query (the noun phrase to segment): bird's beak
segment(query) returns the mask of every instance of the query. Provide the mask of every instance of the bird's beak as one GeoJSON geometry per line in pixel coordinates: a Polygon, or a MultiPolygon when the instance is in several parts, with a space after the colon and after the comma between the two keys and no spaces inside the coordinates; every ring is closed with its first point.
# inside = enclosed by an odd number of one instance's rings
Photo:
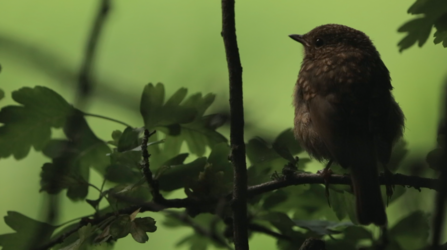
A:
{"type": "Polygon", "coordinates": [[[307,44],[305,40],[302,35],[294,34],[288,36],[290,37],[290,38],[306,46],[307,44]]]}

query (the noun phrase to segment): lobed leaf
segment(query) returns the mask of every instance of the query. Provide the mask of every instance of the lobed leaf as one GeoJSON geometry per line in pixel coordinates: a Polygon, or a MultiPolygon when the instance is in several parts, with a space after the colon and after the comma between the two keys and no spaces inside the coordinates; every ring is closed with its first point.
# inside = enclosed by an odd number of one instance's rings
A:
{"type": "Polygon", "coordinates": [[[51,137],[51,128],[59,128],[63,126],[67,118],[74,110],[62,97],[52,90],[45,87],[37,86],[33,88],[25,87],[13,92],[11,97],[22,106],[11,105],[2,108],[0,112],[0,123],[4,123],[0,128],[0,158],[5,158],[13,155],[15,159],[22,159],[28,155],[31,147],[38,151],[42,150],[51,137]]]}
{"type": "Polygon", "coordinates": [[[12,211],[8,211],[7,216],[4,217],[4,220],[7,225],[15,231],[15,233],[11,233],[5,234],[0,235],[0,244],[3,250],[28,250],[37,246],[31,246],[32,243],[37,244],[42,244],[48,241],[54,231],[57,227],[48,224],[43,222],[37,221],[26,216],[20,213],[12,211]],[[35,239],[36,235],[40,235],[40,239],[35,239]]]}

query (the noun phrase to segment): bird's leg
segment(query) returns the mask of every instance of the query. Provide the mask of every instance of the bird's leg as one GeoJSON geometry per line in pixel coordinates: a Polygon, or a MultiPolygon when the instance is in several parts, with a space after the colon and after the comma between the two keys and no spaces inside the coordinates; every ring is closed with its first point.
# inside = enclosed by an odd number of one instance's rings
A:
{"type": "Polygon", "coordinates": [[[329,196],[329,180],[332,173],[332,172],[330,169],[331,163],[332,165],[333,160],[331,158],[327,164],[325,168],[323,170],[319,170],[317,173],[321,175],[323,177],[325,185],[325,192],[329,207],[330,205],[331,207],[329,196]]]}
{"type": "Polygon", "coordinates": [[[394,175],[387,167],[388,166],[384,165],[384,174],[386,190],[387,200],[387,205],[388,205],[394,192],[394,186],[392,183],[391,185],[394,175]]]}

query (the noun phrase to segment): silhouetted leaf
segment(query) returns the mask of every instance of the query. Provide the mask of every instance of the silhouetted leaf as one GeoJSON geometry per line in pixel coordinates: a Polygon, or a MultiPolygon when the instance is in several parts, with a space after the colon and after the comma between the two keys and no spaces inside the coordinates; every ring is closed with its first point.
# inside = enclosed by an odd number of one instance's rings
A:
{"type": "Polygon", "coordinates": [[[266,197],[264,200],[263,204],[263,208],[267,210],[268,210],[287,200],[288,198],[288,194],[285,192],[281,190],[278,190],[265,195],[266,197]]]}
{"type": "Polygon", "coordinates": [[[187,245],[191,246],[188,248],[191,250],[206,250],[209,243],[208,243],[207,239],[199,234],[193,234],[184,238],[178,242],[176,243],[176,247],[187,245]]]}
{"type": "Polygon", "coordinates": [[[89,244],[89,242],[87,242],[87,240],[94,232],[94,227],[90,226],[92,225],[90,224],[87,225],[82,227],[78,230],[78,234],[79,238],[71,244],[63,248],[60,248],[60,250],[77,250],[86,249],[89,244]]]}
{"type": "Polygon", "coordinates": [[[0,123],[4,123],[0,128],[0,158],[5,158],[11,155],[16,159],[21,159],[27,156],[32,145],[36,151],[41,151],[50,138],[51,134],[51,128],[59,128],[63,126],[66,120],[67,116],[73,112],[73,108],[59,95],[53,91],[45,87],[38,86],[33,88],[25,87],[12,93],[12,98],[23,106],[4,106],[0,112],[0,123]]]}
{"type": "Polygon", "coordinates": [[[424,16],[410,20],[399,28],[398,32],[408,32],[406,36],[399,42],[400,52],[410,47],[417,42],[420,48],[426,41],[434,25],[437,30],[434,40],[435,44],[442,42],[445,48],[447,40],[443,32],[447,30],[447,2],[443,0],[418,0],[408,9],[408,13],[415,15],[415,14],[424,16]]]}
{"type": "Polygon", "coordinates": [[[426,42],[430,34],[432,27],[433,23],[429,19],[422,17],[423,18],[418,18],[410,20],[399,28],[397,32],[407,32],[407,34],[398,44],[400,52],[412,46],[417,42],[420,48],[426,42]]]}
{"type": "Polygon", "coordinates": [[[32,219],[24,215],[10,210],[4,218],[6,224],[16,232],[12,233],[4,234],[0,235],[0,244],[3,250],[27,250],[38,246],[32,246],[29,244],[42,244],[48,241],[50,237],[53,232],[57,227],[41,222],[32,219]],[[35,237],[38,231],[40,237],[36,243],[35,237]]]}
{"type": "Polygon", "coordinates": [[[359,226],[349,226],[351,227],[347,227],[344,231],[344,238],[345,240],[350,242],[354,245],[355,245],[361,240],[373,240],[373,236],[371,232],[367,230],[363,227],[359,226]]]}
{"type": "Polygon", "coordinates": [[[134,182],[140,178],[142,176],[140,172],[136,171],[136,169],[134,168],[130,168],[124,165],[114,164],[113,164],[106,168],[105,178],[110,181],[118,183],[130,183],[134,182]]]}
{"type": "Polygon", "coordinates": [[[299,143],[295,138],[292,129],[287,129],[281,133],[275,140],[272,145],[272,148],[282,157],[288,160],[289,161],[294,161],[294,157],[293,156],[303,151],[299,143]]]}
{"type": "Polygon", "coordinates": [[[147,232],[155,232],[157,228],[155,225],[155,221],[153,218],[149,217],[144,217],[146,218],[136,218],[136,219],[132,221],[131,225],[130,232],[135,241],[139,242],[140,243],[144,243],[149,240],[149,238],[146,233],[147,232]]]}
{"type": "Polygon", "coordinates": [[[409,250],[419,250],[427,245],[427,241],[429,234],[429,229],[428,217],[420,211],[415,211],[397,223],[394,227],[390,229],[389,234],[390,240],[396,242],[400,245],[402,249],[409,250]]]}
{"type": "Polygon", "coordinates": [[[113,238],[117,239],[122,238],[126,236],[130,233],[131,227],[131,220],[129,215],[119,215],[110,225],[110,234],[113,238]]]}
{"type": "Polygon", "coordinates": [[[118,152],[122,152],[128,150],[130,150],[138,146],[141,146],[139,140],[139,136],[141,132],[141,129],[126,127],[126,128],[119,138],[117,148],[118,152]]]}
{"type": "Polygon", "coordinates": [[[159,83],[155,87],[151,84],[146,85],[142,97],[140,107],[140,111],[144,119],[146,128],[159,130],[167,135],[166,141],[170,143],[169,147],[164,147],[170,152],[163,152],[166,158],[172,157],[179,153],[180,147],[183,142],[186,142],[191,153],[201,156],[204,154],[207,146],[213,147],[215,144],[228,141],[221,134],[215,131],[216,127],[212,123],[213,115],[204,116],[204,113],[214,101],[216,95],[210,94],[203,96],[199,93],[191,95],[184,101],[187,92],[185,88],[180,89],[163,105],[164,97],[159,97],[156,95],[164,95],[164,89],[163,85],[159,83]]]}
{"type": "Polygon", "coordinates": [[[195,160],[187,164],[177,165],[173,166],[162,175],[159,178],[160,189],[166,191],[170,191],[181,188],[185,187],[187,182],[196,178],[198,175],[204,168],[206,164],[206,158],[202,157],[195,160]]]}
{"type": "Polygon", "coordinates": [[[164,86],[160,82],[155,86],[151,84],[147,84],[144,89],[142,94],[140,108],[140,112],[144,120],[147,129],[152,130],[159,123],[163,116],[162,108],[164,100],[165,94],[164,86]]]}
{"type": "Polygon", "coordinates": [[[88,184],[87,180],[89,175],[88,169],[81,169],[79,166],[73,165],[70,163],[69,159],[62,157],[58,158],[54,158],[52,163],[46,163],[42,166],[42,170],[40,175],[41,179],[40,183],[41,187],[40,191],[44,191],[50,194],[54,194],[59,193],[62,189],[67,189],[67,196],[74,200],[82,199],[86,197],[88,192],[88,184]]]}
{"type": "Polygon", "coordinates": [[[110,164],[110,160],[107,155],[112,152],[105,142],[99,139],[93,132],[80,111],[75,111],[68,118],[67,123],[64,127],[64,132],[68,139],[69,140],[62,140],[56,139],[50,140],[43,150],[43,153],[50,158],[55,158],[59,157],[70,158],[72,164],[78,164],[82,167],[88,168],[92,167],[97,170],[100,174],[104,174],[106,167],[110,164]]]}
{"type": "Polygon", "coordinates": [[[0,91],[0,100],[2,100],[4,98],[5,94],[3,90],[1,88],[0,91]]]}
{"type": "Polygon", "coordinates": [[[332,210],[335,212],[339,220],[341,220],[348,216],[352,222],[357,224],[356,214],[355,209],[355,198],[353,194],[345,191],[336,191],[332,189],[329,189],[329,197],[332,210]]]}
{"type": "Polygon", "coordinates": [[[336,229],[342,227],[353,226],[353,223],[349,222],[335,222],[331,221],[315,220],[293,220],[297,226],[307,229],[315,233],[315,234],[323,236],[324,235],[340,234],[342,232],[334,229],[336,229]]]}
{"type": "MultiPolygon", "coordinates": [[[[51,239],[48,241],[52,241],[59,238],[60,237],[64,234],[78,227],[79,225],[78,221],[77,223],[73,223],[66,226],[61,230],[60,230],[56,233],[52,235],[51,239]]],[[[74,233],[65,238],[64,241],[54,247],[55,250],[58,250],[71,244],[76,241],[79,237],[80,236],[76,233],[74,233]]]]}
{"type": "Polygon", "coordinates": [[[387,165],[388,170],[389,170],[394,173],[400,166],[400,164],[408,152],[407,146],[407,142],[403,139],[402,139],[400,140],[399,140],[393,148],[393,149],[389,163],[387,165]]]}
{"type": "Polygon", "coordinates": [[[99,173],[104,174],[106,167],[110,164],[110,160],[108,156],[110,150],[106,143],[96,137],[89,127],[81,113],[77,110],[69,117],[64,127],[64,132],[69,140],[50,140],[43,152],[44,154],[53,158],[52,163],[47,163],[42,167],[41,178],[41,191],[45,191],[52,194],[57,193],[61,190],[67,188],[67,196],[73,200],[84,199],[88,192],[89,171],[91,167],[95,168],[99,173]]]}

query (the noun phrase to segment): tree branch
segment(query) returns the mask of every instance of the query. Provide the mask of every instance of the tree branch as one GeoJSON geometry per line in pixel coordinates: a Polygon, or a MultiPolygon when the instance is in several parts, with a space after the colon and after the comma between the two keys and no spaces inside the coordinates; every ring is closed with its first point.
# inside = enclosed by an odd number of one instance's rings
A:
{"type": "MultiPolygon", "coordinates": [[[[87,221],[93,225],[97,225],[111,216],[115,216],[117,214],[130,214],[140,208],[140,212],[150,211],[155,212],[161,211],[168,208],[184,208],[191,209],[195,211],[200,211],[200,207],[214,203],[218,204],[219,200],[197,200],[188,198],[180,199],[163,199],[157,202],[140,202],[134,199],[125,196],[114,194],[115,198],[136,204],[120,210],[116,212],[111,212],[94,219],[87,221]]],[[[284,178],[279,178],[276,180],[248,187],[247,197],[251,197],[275,190],[293,185],[314,184],[324,184],[325,182],[324,178],[319,174],[297,174],[284,178]]],[[[426,188],[437,190],[439,180],[413,176],[408,176],[400,174],[395,174],[391,184],[417,188],[417,189],[426,188]]],[[[328,184],[341,184],[350,185],[351,181],[349,175],[331,175],[328,184]]],[[[73,230],[48,243],[37,249],[44,250],[62,242],[66,238],[78,230],[73,230]]],[[[386,181],[386,177],[380,176],[379,181],[381,185],[385,185],[386,181]]]]}
{"type": "Polygon", "coordinates": [[[230,127],[231,159],[234,170],[234,187],[232,209],[233,207],[233,224],[234,232],[233,232],[235,247],[236,250],[249,250],[248,242],[247,219],[247,172],[245,159],[244,126],[243,96],[242,81],[242,68],[238,49],[235,25],[235,0],[222,0],[222,34],[224,42],[228,69],[229,73],[230,103],[230,127]]]}
{"type": "Polygon", "coordinates": [[[150,169],[149,159],[150,155],[147,148],[148,148],[147,144],[148,144],[149,137],[155,133],[155,131],[151,133],[150,134],[148,129],[145,129],[143,138],[141,146],[143,160],[141,164],[141,169],[150,189],[153,199],[156,202],[161,202],[166,199],[164,199],[160,192],[159,187],[158,181],[154,179],[152,173],[150,169]]]}
{"type": "MultiPolygon", "coordinates": [[[[248,196],[251,197],[278,189],[286,187],[293,185],[310,184],[325,184],[325,180],[323,176],[319,174],[295,174],[290,176],[279,178],[275,180],[268,182],[248,187],[248,196]]],[[[437,185],[438,181],[434,179],[427,178],[414,176],[410,176],[399,174],[393,174],[390,184],[395,185],[400,185],[408,187],[413,187],[419,190],[421,188],[437,189],[437,185]]],[[[335,175],[331,175],[328,181],[329,184],[340,184],[351,185],[351,180],[349,175],[337,175],[333,174],[335,175]]],[[[380,176],[379,181],[381,185],[385,185],[388,182],[384,176],[380,176]]]]}
{"type": "Polygon", "coordinates": [[[78,92],[81,97],[86,96],[91,90],[92,85],[90,73],[91,71],[97,49],[97,45],[106,19],[110,10],[111,6],[111,0],[102,0],[92,27],[90,35],[85,50],[84,58],[78,80],[78,92]]]}

